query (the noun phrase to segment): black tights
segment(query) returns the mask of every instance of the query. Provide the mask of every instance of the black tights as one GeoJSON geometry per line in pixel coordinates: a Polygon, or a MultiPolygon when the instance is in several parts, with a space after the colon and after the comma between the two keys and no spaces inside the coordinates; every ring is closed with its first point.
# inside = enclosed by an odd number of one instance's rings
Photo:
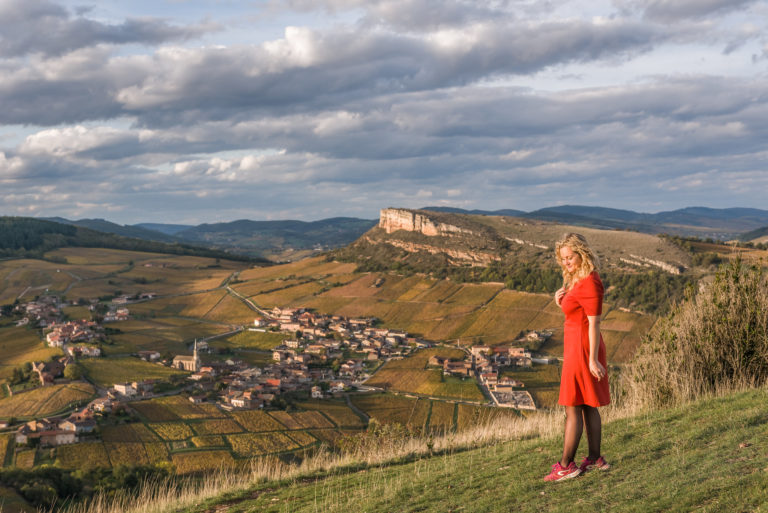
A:
{"type": "Polygon", "coordinates": [[[566,406],[566,417],[563,454],[560,463],[564,468],[573,461],[580,442],[581,437],[584,426],[586,425],[587,438],[589,449],[589,458],[595,460],[600,456],[601,436],[601,418],[597,408],[585,405],[566,406]]]}

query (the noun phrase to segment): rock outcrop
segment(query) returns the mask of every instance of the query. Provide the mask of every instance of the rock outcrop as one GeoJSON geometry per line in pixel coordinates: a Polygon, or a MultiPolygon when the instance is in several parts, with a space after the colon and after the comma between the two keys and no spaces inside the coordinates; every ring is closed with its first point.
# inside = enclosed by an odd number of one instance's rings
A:
{"type": "Polygon", "coordinates": [[[669,263],[633,254],[630,254],[631,259],[624,258],[620,258],[620,261],[632,265],[649,267],[650,266],[655,266],[671,274],[680,275],[685,268],[681,265],[669,264],[669,263]]]}
{"type": "Polygon", "coordinates": [[[419,232],[427,236],[448,236],[458,234],[473,234],[471,230],[464,229],[453,225],[435,221],[425,214],[409,210],[392,208],[387,208],[380,211],[379,227],[385,230],[387,234],[400,230],[419,232]]]}

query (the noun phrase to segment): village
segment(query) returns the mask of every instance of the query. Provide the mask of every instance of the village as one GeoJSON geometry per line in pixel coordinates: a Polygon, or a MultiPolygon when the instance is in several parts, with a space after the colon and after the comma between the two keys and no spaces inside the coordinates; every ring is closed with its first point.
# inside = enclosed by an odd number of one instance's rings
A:
{"type": "MultiPolygon", "coordinates": [[[[351,391],[376,391],[375,387],[368,386],[363,383],[388,360],[404,358],[418,350],[435,346],[433,342],[423,340],[402,331],[378,327],[375,318],[350,318],[320,314],[301,308],[275,308],[242,329],[257,332],[279,332],[289,336],[271,351],[271,363],[260,367],[247,364],[236,358],[217,359],[208,357],[204,363],[201,355],[214,352],[205,340],[191,342],[191,354],[179,354],[170,359],[155,351],[139,351],[134,356],[153,363],[189,372],[185,379],[172,385],[152,379],[113,384],[111,388],[99,390],[100,396],[69,415],[59,418],[34,419],[21,425],[16,432],[16,444],[40,443],[43,447],[74,443],[85,437],[93,437],[98,418],[113,413],[129,411],[132,402],[163,395],[182,394],[194,404],[213,403],[223,410],[243,410],[284,406],[283,397],[301,394],[316,399],[338,396],[351,391]]],[[[67,372],[67,367],[81,358],[97,358],[102,356],[98,343],[103,339],[104,323],[125,321],[131,316],[125,300],[113,303],[98,318],[100,322],[88,320],[62,321],[56,298],[47,297],[18,307],[28,321],[34,321],[44,330],[45,343],[52,347],[60,347],[66,355],[47,362],[32,362],[41,387],[80,377],[67,372]]],[[[443,374],[476,380],[491,404],[500,407],[535,410],[534,401],[522,382],[501,375],[503,368],[532,366],[531,352],[522,347],[495,347],[476,345],[468,348],[460,346],[467,356],[462,360],[434,356],[429,359],[427,368],[440,368],[443,374]]],[[[552,333],[532,331],[518,339],[521,343],[546,340],[552,333]]]]}

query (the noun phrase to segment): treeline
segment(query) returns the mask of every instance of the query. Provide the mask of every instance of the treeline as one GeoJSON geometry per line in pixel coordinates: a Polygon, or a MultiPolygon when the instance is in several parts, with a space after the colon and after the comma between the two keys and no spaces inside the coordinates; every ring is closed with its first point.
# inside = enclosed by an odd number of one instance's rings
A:
{"type": "Polygon", "coordinates": [[[226,252],[184,244],[173,244],[130,238],[80,227],[31,218],[19,217],[0,217],[0,258],[44,258],[45,253],[61,247],[85,247],[102,248],[214,258],[267,264],[272,262],[264,259],[232,254],[226,252]]]}
{"type": "Polygon", "coordinates": [[[76,236],[77,230],[75,226],[59,224],[52,222],[20,217],[0,217],[0,255],[7,256],[14,256],[18,253],[26,253],[38,251],[42,248],[48,247],[52,249],[55,245],[76,236]]]}
{"type": "Polygon", "coordinates": [[[640,273],[626,273],[606,272],[600,273],[606,291],[605,300],[617,306],[659,315],[666,314],[677,303],[685,297],[686,290],[692,288],[695,281],[693,277],[686,275],[673,275],[660,271],[653,270],[640,273]]]}
{"type": "MultiPolygon", "coordinates": [[[[680,247],[690,252],[696,252],[692,243],[701,243],[718,245],[728,249],[738,248],[759,249],[765,250],[768,249],[768,242],[764,243],[757,243],[740,240],[727,242],[710,238],[701,238],[690,236],[685,237],[676,235],[660,234],[659,236],[671,241],[680,247]]],[[[755,230],[755,239],[759,236],[755,230]]],[[[766,230],[766,227],[760,230],[766,230]]]]}
{"type": "Polygon", "coordinates": [[[122,465],[112,468],[98,468],[72,471],[48,465],[44,465],[28,470],[16,468],[0,468],[0,483],[13,489],[34,507],[49,510],[85,500],[96,494],[112,495],[122,491],[129,492],[138,488],[144,482],[151,479],[156,482],[172,479],[173,466],[166,462],[153,465],[140,465],[134,466],[122,465]]]}

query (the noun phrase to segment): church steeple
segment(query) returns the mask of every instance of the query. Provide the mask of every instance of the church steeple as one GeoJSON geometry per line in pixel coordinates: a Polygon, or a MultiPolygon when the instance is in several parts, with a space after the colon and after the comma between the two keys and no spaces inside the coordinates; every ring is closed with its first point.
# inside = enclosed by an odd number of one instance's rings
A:
{"type": "Polygon", "coordinates": [[[195,339],[194,344],[193,354],[194,366],[194,371],[197,372],[200,370],[200,361],[197,348],[197,339],[195,339]]]}

